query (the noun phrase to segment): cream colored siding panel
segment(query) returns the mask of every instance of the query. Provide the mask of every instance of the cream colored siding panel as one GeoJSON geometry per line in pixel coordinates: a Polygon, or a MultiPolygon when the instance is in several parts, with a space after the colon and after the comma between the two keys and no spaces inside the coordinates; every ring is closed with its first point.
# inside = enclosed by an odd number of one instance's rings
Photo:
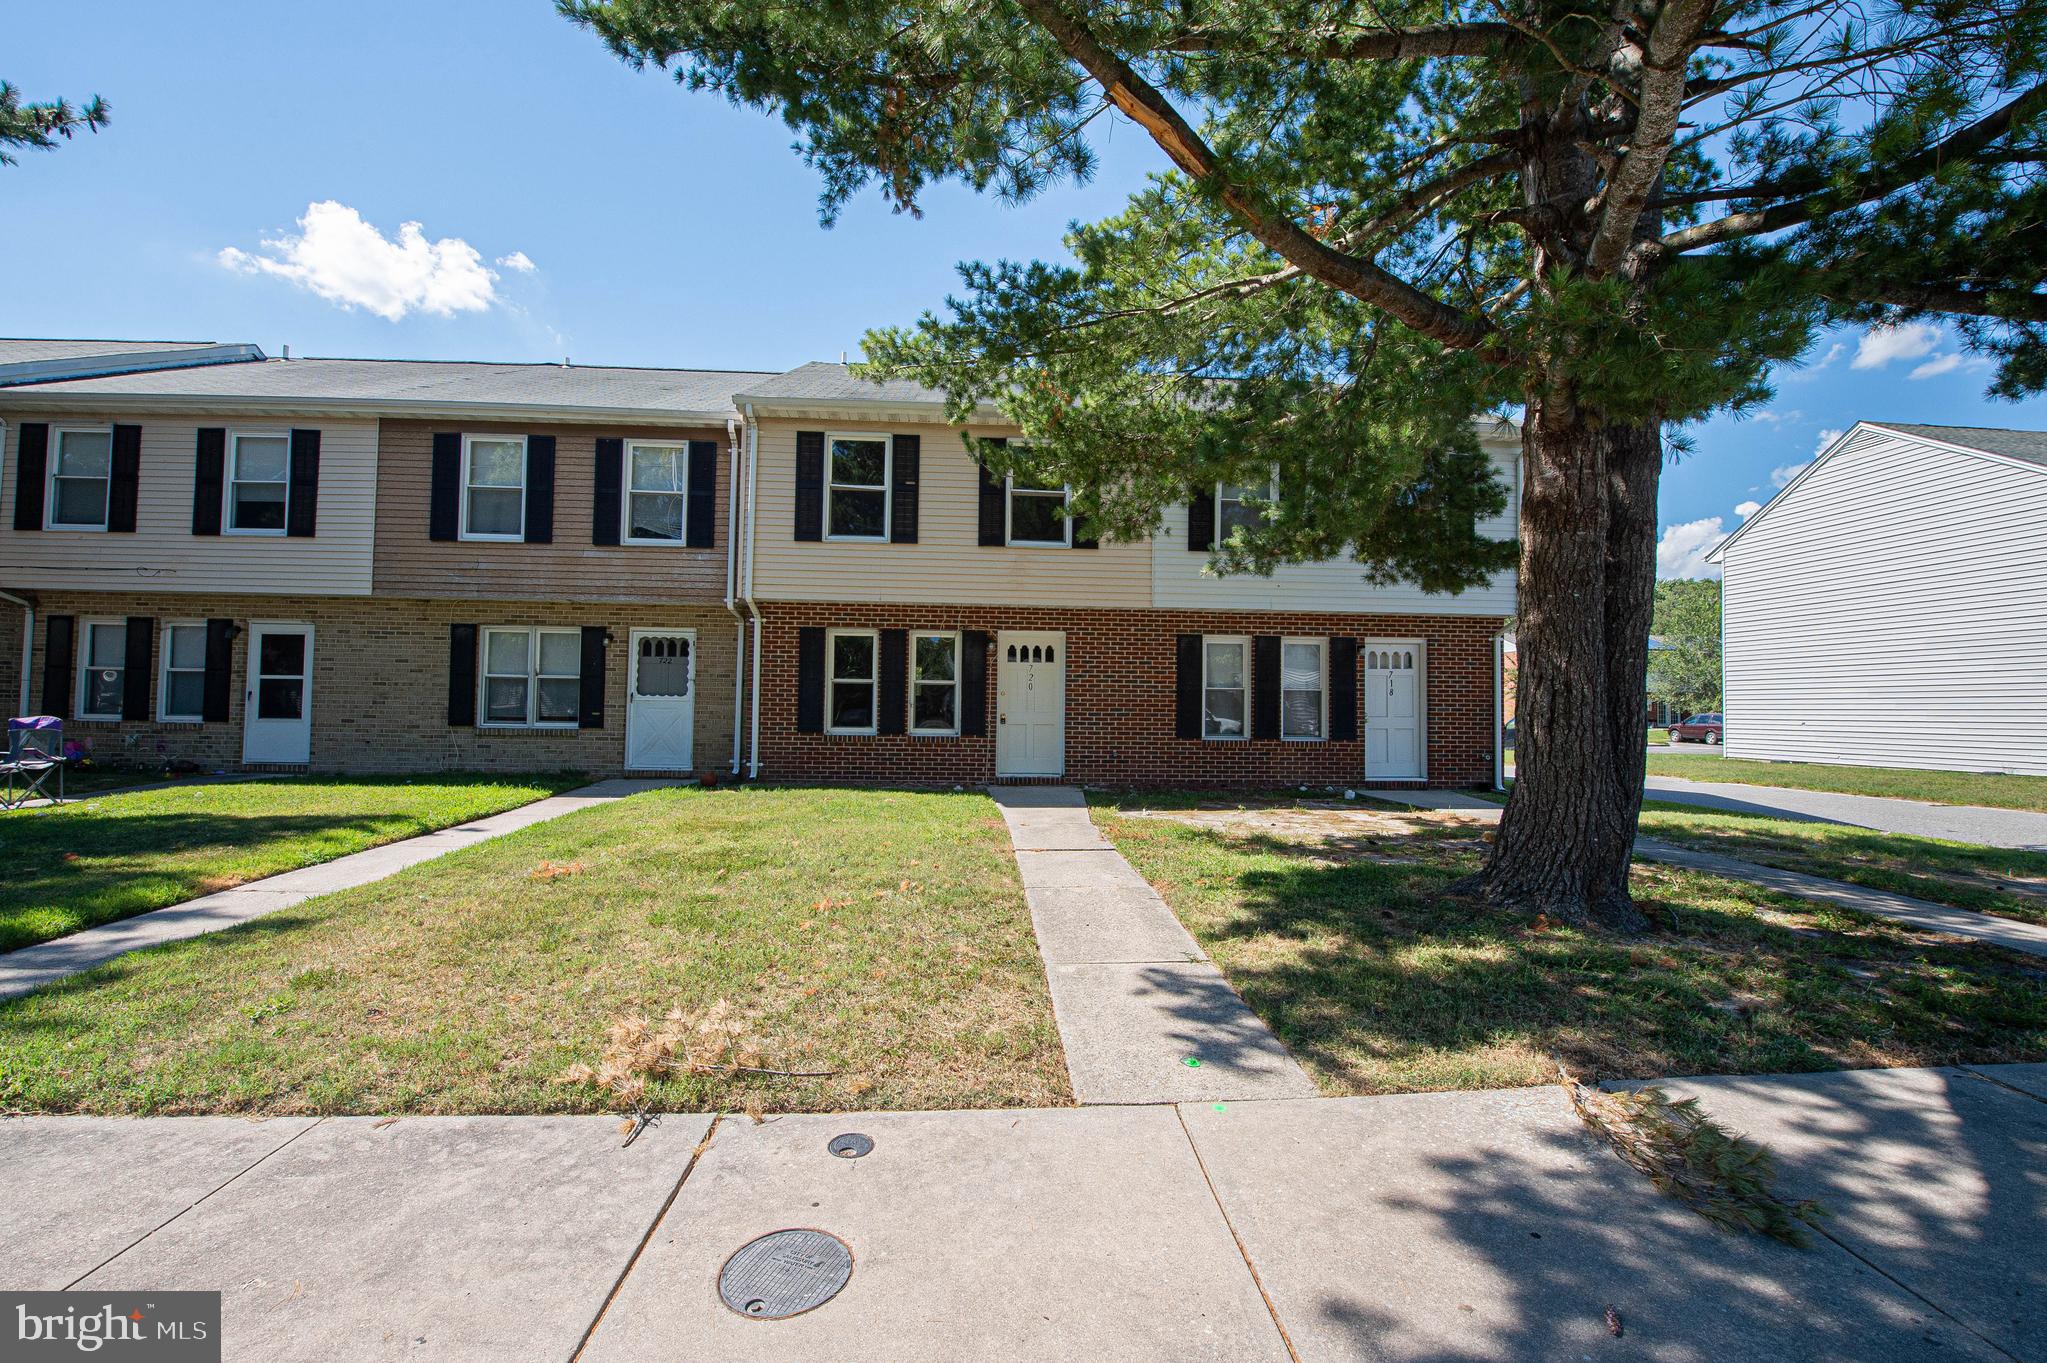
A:
{"type": "Polygon", "coordinates": [[[2047,774],[2047,638],[2047,472],[1876,429],[1862,429],[1828,455],[1724,551],[1725,752],[1731,757],[2047,774]]]}
{"type": "Polygon", "coordinates": [[[377,425],[374,421],[164,418],[123,413],[118,422],[142,427],[136,531],[132,533],[13,530],[20,425],[24,419],[62,426],[110,426],[116,420],[101,413],[26,416],[18,412],[5,415],[4,490],[0,490],[0,582],[27,589],[116,590],[133,583],[160,592],[255,592],[291,595],[364,595],[370,591],[376,498],[377,425]],[[252,431],[282,431],[294,426],[322,430],[316,536],[308,538],[240,535],[192,535],[196,432],[202,425],[252,431]]]}

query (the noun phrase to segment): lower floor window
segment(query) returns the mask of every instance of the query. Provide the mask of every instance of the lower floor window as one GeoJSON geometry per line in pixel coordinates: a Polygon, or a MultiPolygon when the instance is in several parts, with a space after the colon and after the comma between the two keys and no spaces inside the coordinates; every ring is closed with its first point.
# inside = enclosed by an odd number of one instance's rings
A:
{"type": "Polygon", "coordinates": [[[165,626],[163,642],[163,669],[159,690],[160,718],[166,721],[202,721],[204,714],[207,626],[199,623],[173,623],[165,626]]]}
{"type": "Polygon", "coordinates": [[[491,628],[484,631],[483,710],[486,724],[508,726],[531,725],[572,726],[578,722],[581,686],[581,642],[578,630],[491,628]]]}
{"type": "Polygon", "coordinates": [[[828,726],[832,732],[865,734],[876,732],[877,636],[873,631],[833,631],[828,636],[829,677],[828,726]]]}
{"type": "Polygon", "coordinates": [[[958,732],[958,636],[953,633],[915,633],[911,636],[912,692],[911,728],[914,732],[952,734],[958,732]]]}
{"type": "Polygon", "coordinates": [[[122,716],[125,691],[127,628],[125,622],[88,622],[85,626],[86,634],[78,712],[81,719],[119,720],[122,716]]]}
{"type": "Polygon", "coordinates": [[[1203,694],[1203,737],[1214,739],[1238,739],[1246,736],[1247,662],[1248,640],[1243,638],[1211,638],[1204,639],[1203,694]]]}
{"type": "Polygon", "coordinates": [[[1282,646],[1281,689],[1282,737],[1292,739],[1319,739],[1324,737],[1324,641],[1317,639],[1286,639],[1282,646]]]}

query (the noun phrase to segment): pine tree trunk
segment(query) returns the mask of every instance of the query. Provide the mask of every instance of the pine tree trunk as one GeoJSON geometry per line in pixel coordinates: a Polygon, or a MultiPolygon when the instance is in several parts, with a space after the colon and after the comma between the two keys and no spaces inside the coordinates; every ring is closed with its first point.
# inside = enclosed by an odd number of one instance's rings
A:
{"type": "Polygon", "coordinates": [[[1525,421],[1519,594],[1516,782],[1486,866],[1471,886],[1487,900],[1515,911],[1631,932],[1647,926],[1628,893],[1628,869],[1642,794],[1647,641],[1654,596],[1656,499],[1661,460],[1660,427],[1654,423],[1603,425],[1562,400],[1532,400],[1525,421]]]}

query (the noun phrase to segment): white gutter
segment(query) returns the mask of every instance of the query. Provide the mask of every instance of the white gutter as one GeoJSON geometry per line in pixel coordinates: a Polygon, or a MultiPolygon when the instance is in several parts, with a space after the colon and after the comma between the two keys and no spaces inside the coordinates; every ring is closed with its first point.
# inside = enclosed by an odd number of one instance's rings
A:
{"type": "Polygon", "coordinates": [[[736,418],[727,418],[727,447],[731,454],[728,482],[728,529],[727,580],[724,604],[735,620],[735,669],[732,714],[732,747],[729,770],[735,778],[740,774],[742,762],[742,738],[741,717],[744,706],[744,670],[746,658],[746,621],[736,603],[741,530],[739,511],[739,465],[741,446],[739,424],[736,418]]]}
{"type": "Polygon", "coordinates": [[[748,777],[758,779],[760,772],[759,745],[760,720],[762,628],[760,612],[753,598],[757,503],[758,427],[753,404],[748,402],[742,405],[744,425],[747,433],[747,489],[745,515],[747,533],[745,537],[741,597],[752,619],[753,643],[750,660],[751,669],[748,777]]]}
{"type": "Polygon", "coordinates": [[[729,419],[730,408],[715,411],[630,407],[599,407],[497,402],[422,402],[415,399],[395,399],[233,394],[105,393],[47,385],[0,389],[0,405],[17,410],[66,413],[129,412],[190,413],[220,415],[251,413],[332,417],[507,420],[516,418],[561,423],[617,424],[630,422],[659,426],[714,426],[729,419]]]}
{"type": "Polygon", "coordinates": [[[35,624],[35,608],[33,602],[0,589],[0,599],[22,606],[24,616],[20,663],[20,673],[16,714],[24,716],[29,713],[30,697],[30,672],[32,659],[35,624]]]}

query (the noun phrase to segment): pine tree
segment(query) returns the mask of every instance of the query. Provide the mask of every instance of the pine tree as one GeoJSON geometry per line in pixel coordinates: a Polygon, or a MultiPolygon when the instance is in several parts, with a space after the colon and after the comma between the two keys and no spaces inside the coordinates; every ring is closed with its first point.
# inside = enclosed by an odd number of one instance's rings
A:
{"type": "Polygon", "coordinates": [[[21,148],[44,150],[56,148],[59,138],[68,139],[81,130],[96,131],[109,123],[110,115],[108,103],[96,96],[84,106],[77,107],[62,99],[53,102],[24,104],[16,87],[0,80],[0,166],[18,164],[12,149],[21,148]]]}

